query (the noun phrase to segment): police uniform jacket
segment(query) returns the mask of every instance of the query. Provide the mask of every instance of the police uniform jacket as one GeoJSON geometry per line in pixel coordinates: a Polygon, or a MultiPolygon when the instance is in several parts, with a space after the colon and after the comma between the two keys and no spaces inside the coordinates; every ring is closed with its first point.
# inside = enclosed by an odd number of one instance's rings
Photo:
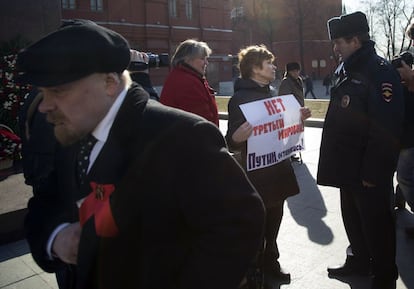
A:
{"type": "Polygon", "coordinates": [[[373,42],[369,41],[349,57],[344,63],[345,74],[340,76],[331,91],[331,98],[324,124],[321,143],[317,179],[318,184],[339,187],[347,185],[361,185],[362,180],[378,185],[390,182],[396,167],[398,156],[398,144],[402,126],[403,112],[403,99],[400,81],[398,73],[388,62],[376,55],[373,42]]]}
{"type": "MultiPolygon", "coordinates": [[[[299,193],[299,189],[295,175],[289,159],[288,159],[269,167],[247,172],[249,178],[263,199],[266,208],[270,208],[280,204],[284,200],[288,197],[299,193]]],[[[239,78],[234,85],[235,92],[228,104],[228,128],[226,138],[230,149],[237,154],[240,154],[241,164],[246,171],[247,141],[242,143],[236,143],[231,139],[234,133],[246,120],[239,106],[241,104],[277,96],[273,87],[269,85],[262,87],[252,80],[239,78]]]]}
{"type": "Polygon", "coordinates": [[[111,191],[109,212],[97,211],[89,216],[83,226],[78,253],[78,288],[159,288],[189,288],[237,288],[257,250],[261,241],[264,219],[264,209],[262,201],[237,163],[227,150],[225,141],[217,127],[201,117],[168,107],[148,99],[147,94],[139,87],[134,85],[129,91],[115,119],[106,142],[92,166],[81,189],[80,197],[87,196],[101,200],[111,191]]]}

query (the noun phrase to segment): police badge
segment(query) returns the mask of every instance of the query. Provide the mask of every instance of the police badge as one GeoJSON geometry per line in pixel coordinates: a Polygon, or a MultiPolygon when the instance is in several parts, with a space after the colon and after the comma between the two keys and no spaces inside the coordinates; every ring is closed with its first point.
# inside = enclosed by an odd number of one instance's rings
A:
{"type": "Polygon", "coordinates": [[[386,102],[390,102],[392,99],[393,91],[392,84],[390,83],[382,83],[381,88],[382,86],[382,94],[383,98],[386,102]]]}

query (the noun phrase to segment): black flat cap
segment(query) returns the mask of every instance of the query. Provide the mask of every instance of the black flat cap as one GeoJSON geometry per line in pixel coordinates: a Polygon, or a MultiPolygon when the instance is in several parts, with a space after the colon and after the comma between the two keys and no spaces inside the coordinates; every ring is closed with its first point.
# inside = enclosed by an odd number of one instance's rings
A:
{"type": "Polygon", "coordinates": [[[286,66],[285,70],[288,71],[296,70],[300,70],[301,68],[299,63],[295,62],[289,62],[291,63],[287,63],[286,66]]]}
{"type": "Polygon", "coordinates": [[[328,20],[328,28],[329,36],[331,40],[339,38],[346,37],[354,36],[370,32],[366,16],[364,13],[358,11],[354,13],[343,15],[339,17],[335,17],[328,20]]]}
{"type": "Polygon", "coordinates": [[[72,20],[65,23],[56,31],[49,34],[35,43],[20,52],[17,59],[17,68],[19,72],[18,81],[22,83],[26,83],[46,87],[61,85],[67,83],[80,79],[94,73],[122,72],[127,68],[130,60],[130,48],[127,40],[122,36],[114,31],[98,25],[92,21],[86,20],[72,20]]]}

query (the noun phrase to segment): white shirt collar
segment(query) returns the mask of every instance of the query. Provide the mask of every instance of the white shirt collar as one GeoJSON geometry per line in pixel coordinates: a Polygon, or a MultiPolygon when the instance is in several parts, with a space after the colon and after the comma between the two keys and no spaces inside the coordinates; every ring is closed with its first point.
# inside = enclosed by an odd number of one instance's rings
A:
{"type": "Polygon", "coordinates": [[[109,133],[120,107],[124,100],[127,93],[128,88],[126,87],[125,87],[116,99],[115,101],[106,115],[99,123],[93,131],[92,134],[98,141],[105,143],[108,137],[109,133]]]}

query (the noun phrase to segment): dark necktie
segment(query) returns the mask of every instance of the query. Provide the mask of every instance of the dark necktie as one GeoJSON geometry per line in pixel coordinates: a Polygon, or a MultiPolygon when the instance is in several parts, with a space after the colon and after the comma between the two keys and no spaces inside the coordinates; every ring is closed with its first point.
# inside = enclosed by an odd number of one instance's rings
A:
{"type": "Polygon", "coordinates": [[[80,184],[84,183],[85,176],[86,176],[89,164],[89,159],[92,149],[97,141],[97,139],[92,135],[90,134],[80,141],[80,150],[78,156],[77,163],[78,175],[80,184]]]}

